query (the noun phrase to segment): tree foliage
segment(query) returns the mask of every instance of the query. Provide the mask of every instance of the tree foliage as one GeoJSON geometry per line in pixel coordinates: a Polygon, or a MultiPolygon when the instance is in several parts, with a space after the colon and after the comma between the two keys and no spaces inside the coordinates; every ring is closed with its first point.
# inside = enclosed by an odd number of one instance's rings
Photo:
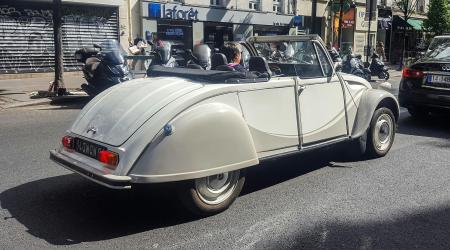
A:
{"type": "Polygon", "coordinates": [[[394,3],[397,9],[403,14],[403,18],[407,21],[415,11],[417,4],[417,0],[394,0],[394,3]]]}
{"type": "Polygon", "coordinates": [[[450,14],[447,0],[430,0],[429,10],[427,14],[427,18],[424,22],[424,28],[428,31],[434,33],[435,35],[439,35],[450,31],[450,14]]]}

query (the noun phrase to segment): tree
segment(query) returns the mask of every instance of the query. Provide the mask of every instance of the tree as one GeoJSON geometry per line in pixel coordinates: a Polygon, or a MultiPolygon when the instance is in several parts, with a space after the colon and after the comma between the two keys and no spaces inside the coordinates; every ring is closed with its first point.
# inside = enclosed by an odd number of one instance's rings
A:
{"type": "Polygon", "coordinates": [[[61,95],[65,94],[66,90],[64,87],[63,75],[64,67],[63,63],[62,40],[62,0],[53,0],[53,16],[54,38],[55,56],[54,60],[55,66],[55,78],[53,83],[50,87],[49,91],[53,90],[56,94],[61,95]]]}
{"type": "Polygon", "coordinates": [[[395,5],[402,14],[404,20],[403,35],[402,57],[401,63],[401,67],[403,67],[403,62],[405,57],[406,45],[406,28],[407,22],[410,18],[412,14],[414,14],[417,4],[418,0],[394,0],[395,5]]]}
{"type": "Polygon", "coordinates": [[[448,6],[448,0],[430,0],[429,10],[427,14],[427,18],[424,22],[424,29],[436,35],[440,35],[450,30],[450,14],[448,6]]]}

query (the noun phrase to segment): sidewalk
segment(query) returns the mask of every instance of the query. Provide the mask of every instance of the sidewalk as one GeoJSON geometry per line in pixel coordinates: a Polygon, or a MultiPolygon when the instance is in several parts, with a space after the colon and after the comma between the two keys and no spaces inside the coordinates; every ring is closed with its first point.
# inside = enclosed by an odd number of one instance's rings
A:
{"type": "MultiPolygon", "coordinates": [[[[49,98],[44,98],[34,99],[30,98],[30,93],[37,91],[47,91],[49,87],[49,83],[54,79],[50,77],[44,78],[32,78],[22,79],[4,80],[0,80],[0,110],[3,109],[15,107],[46,104],[55,100],[68,99],[76,97],[74,96],[69,96],[49,98]]],[[[81,91],[80,86],[85,80],[81,77],[69,76],[64,78],[65,86],[69,91],[81,91]]]]}

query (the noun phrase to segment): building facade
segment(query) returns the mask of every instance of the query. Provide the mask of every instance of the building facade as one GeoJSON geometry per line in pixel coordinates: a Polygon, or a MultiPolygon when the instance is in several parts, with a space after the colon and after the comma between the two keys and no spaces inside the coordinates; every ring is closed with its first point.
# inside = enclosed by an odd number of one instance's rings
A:
{"type": "MultiPolygon", "coordinates": [[[[51,0],[37,0],[33,1],[17,0],[5,0],[0,3],[0,75],[5,74],[38,73],[54,71],[53,13],[51,0]]],[[[63,0],[63,6],[62,10],[63,20],[62,32],[63,38],[64,66],[67,71],[79,70],[80,66],[74,58],[74,51],[84,46],[91,46],[95,43],[100,43],[107,39],[114,39],[127,40],[128,36],[126,30],[127,24],[126,5],[128,1],[118,0],[101,1],[97,0],[63,0]],[[119,10],[123,9],[124,18],[119,10]]]]}

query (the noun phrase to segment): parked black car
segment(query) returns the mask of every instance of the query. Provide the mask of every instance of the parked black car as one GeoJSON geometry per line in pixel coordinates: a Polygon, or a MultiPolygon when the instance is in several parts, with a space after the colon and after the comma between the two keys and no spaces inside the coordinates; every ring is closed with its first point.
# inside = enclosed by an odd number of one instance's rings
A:
{"type": "Polygon", "coordinates": [[[424,57],[407,68],[403,69],[403,74],[399,89],[399,101],[401,106],[407,108],[410,114],[413,116],[422,118],[427,116],[432,112],[450,111],[450,36],[436,36],[432,41],[424,57]]]}

